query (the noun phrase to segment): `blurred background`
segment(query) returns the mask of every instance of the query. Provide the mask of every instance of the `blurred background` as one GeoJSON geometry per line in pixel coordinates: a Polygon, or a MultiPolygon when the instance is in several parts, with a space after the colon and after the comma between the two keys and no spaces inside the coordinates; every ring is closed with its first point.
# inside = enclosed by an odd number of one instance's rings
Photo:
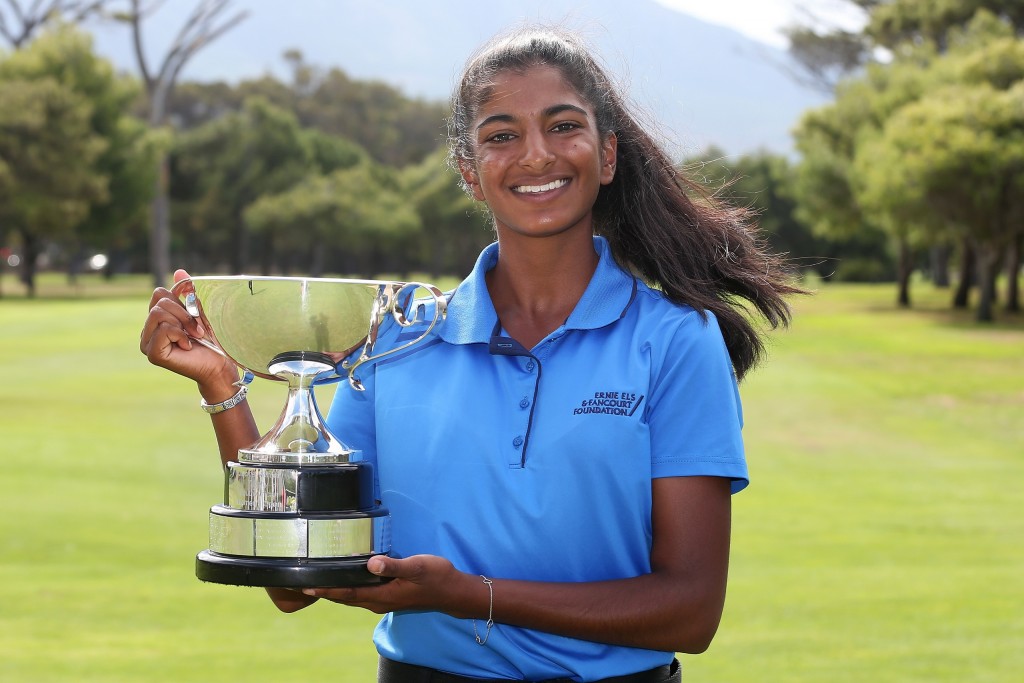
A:
{"type": "MultiPolygon", "coordinates": [[[[414,277],[453,287],[493,235],[486,215],[462,193],[446,160],[446,98],[465,60],[490,36],[524,22],[554,23],[583,33],[683,169],[721,199],[757,212],[764,239],[789,258],[811,296],[795,300],[795,325],[772,336],[769,362],[742,384],[753,486],[736,498],[734,557],[727,616],[710,652],[684,661],[693,681],[1016,681],[1024,665],[1024,514],[1018,500],[1024,481],[1024,331],[1019,299],[1024,215],[1024,4],[1019,0],[559,0],[510,2],[297,0],[4,0],[0,2],[0,445],[9,512],[0,518],[0,681],[290,680],[326,676],[343,681],[373,680],[372,615],[324,608],[285,617],[252,591],[203,585],[192,576],[192,558],[206,543],[206,512],[221,494],[214,442],[187,384],[147,366],[136,346],[150,291],[173,272],[414,277]]],[[[283,397],[272,385],[249,394],[262,425],[275,419],[283,397]]]]}

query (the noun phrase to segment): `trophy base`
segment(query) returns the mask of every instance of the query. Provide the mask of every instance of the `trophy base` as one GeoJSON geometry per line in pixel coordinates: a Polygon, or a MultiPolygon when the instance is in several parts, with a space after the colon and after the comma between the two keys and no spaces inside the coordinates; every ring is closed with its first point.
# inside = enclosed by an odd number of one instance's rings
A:
{"type": "Polygon", "coordinates": [[[255,587],[311,588],[350,587],[382,584],[391,579],[371,574],[366,567],[369,557],[334,559],[270,558],[235,557],[204,550],[196,556],[196,575],[202,581],[221,584],[255,587]]]}

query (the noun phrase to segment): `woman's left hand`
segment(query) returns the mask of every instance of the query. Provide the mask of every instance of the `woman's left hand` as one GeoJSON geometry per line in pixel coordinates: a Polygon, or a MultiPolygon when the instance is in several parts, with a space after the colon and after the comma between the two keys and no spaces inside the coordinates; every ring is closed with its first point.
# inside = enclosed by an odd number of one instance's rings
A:
{"type": "Polygon", "coordinates": [[[367,567],[371,573],[393,579],[380,585],[339,588],[311,588],[302,590],[304,594],[351,606],[360,607],[379,614],[402,610],[423,610],[440,611],[457,616],[463,611],[471,612],[472,608],[468,609],[467,592],[471,592],[479,581],[473,582],[470,576],[456,570],[450,561],[433,555],[417,555],[402,559],[381,555],[370,558],[367,567]]]}

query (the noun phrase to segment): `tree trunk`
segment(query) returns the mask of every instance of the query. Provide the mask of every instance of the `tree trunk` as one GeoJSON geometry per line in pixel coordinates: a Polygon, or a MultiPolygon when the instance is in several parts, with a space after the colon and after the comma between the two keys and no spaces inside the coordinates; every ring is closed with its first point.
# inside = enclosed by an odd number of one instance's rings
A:
{"type": "Polygon", "coordinates": [[[1011,241],[1007,261],[1007,296],[1006,311],[1015,313],[1020,312],[1019,292],[1020,286],[1019,278],[1020,278],[1022,251],[1024,247],[1024,233],[1018,233],[1011,241]]]}
{"type": "Polygon", "coordinates": [[[36,295],[36,267],[39,255],[39,247],[38,238],[24,230],[22,233],[23,257],[20,279],[27,289],[27,296],[34,299],[36,295]]]}
{"type": "Polygon", "coordinates": [[[948,244],[939,244],[932,247],[930,251],[931,269],[931,277],[934,286],[938,288],[948,288],[950,284],[949,268],[950,248],[948,244]]]}
{"type": "Polygon", "coordinates": [[[995,301],[995,284],[998,273],[996,266],[998,260],[997,256],[998,252],[990,245],[980,245],[976,250],[977,256],[977,274],[980,294],[976,318],[980,322],[990,322],[994,320],[993,310],[995,301]]]}
{"type": "Polygon", "coordinates": [[[912,251],[909,245],[905,239],[901,238],[899,242],[898,269],[898,305],[903,308],[908,308],[911,306],[910,292],[910,280],[913,270],[913,264],[912,251]]]}
{"type": "Polygon", "coordinates": [[[163,287],[167,281],[167,277],[170,270],[170,241],[168,189],[169,179],[169,161],[166,153],[161,153],[157,161],[157,171],[153,199],[151,205],[150,260],[154,287],[163,287]]]}
{"type": "Polygon", "coordinates": [[[973,247],[967,239],[962,242],[960,258],[958,269],[958,282],[953,301],[954,308],[965,309],[968,307],[970,290],[975,278],[975,256],[973,247]]]}

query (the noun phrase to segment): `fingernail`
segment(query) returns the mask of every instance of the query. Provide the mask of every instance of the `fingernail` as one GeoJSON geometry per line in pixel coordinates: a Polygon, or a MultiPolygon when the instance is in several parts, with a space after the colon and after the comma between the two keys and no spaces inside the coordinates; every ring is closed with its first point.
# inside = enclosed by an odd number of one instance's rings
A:
{"type": "Polygon", "coordinates": [[[196,325],[197,333],[200,337],[205,336],[205,329],[201,323],[197,322],[196,325]]]}
{"type": "Polygon", "coordinates": [[[377,558],[372,558],[368,561],[367,568],[369,572],[376,574],[380,574],[384,568],[384,561],[377,558]]]}

